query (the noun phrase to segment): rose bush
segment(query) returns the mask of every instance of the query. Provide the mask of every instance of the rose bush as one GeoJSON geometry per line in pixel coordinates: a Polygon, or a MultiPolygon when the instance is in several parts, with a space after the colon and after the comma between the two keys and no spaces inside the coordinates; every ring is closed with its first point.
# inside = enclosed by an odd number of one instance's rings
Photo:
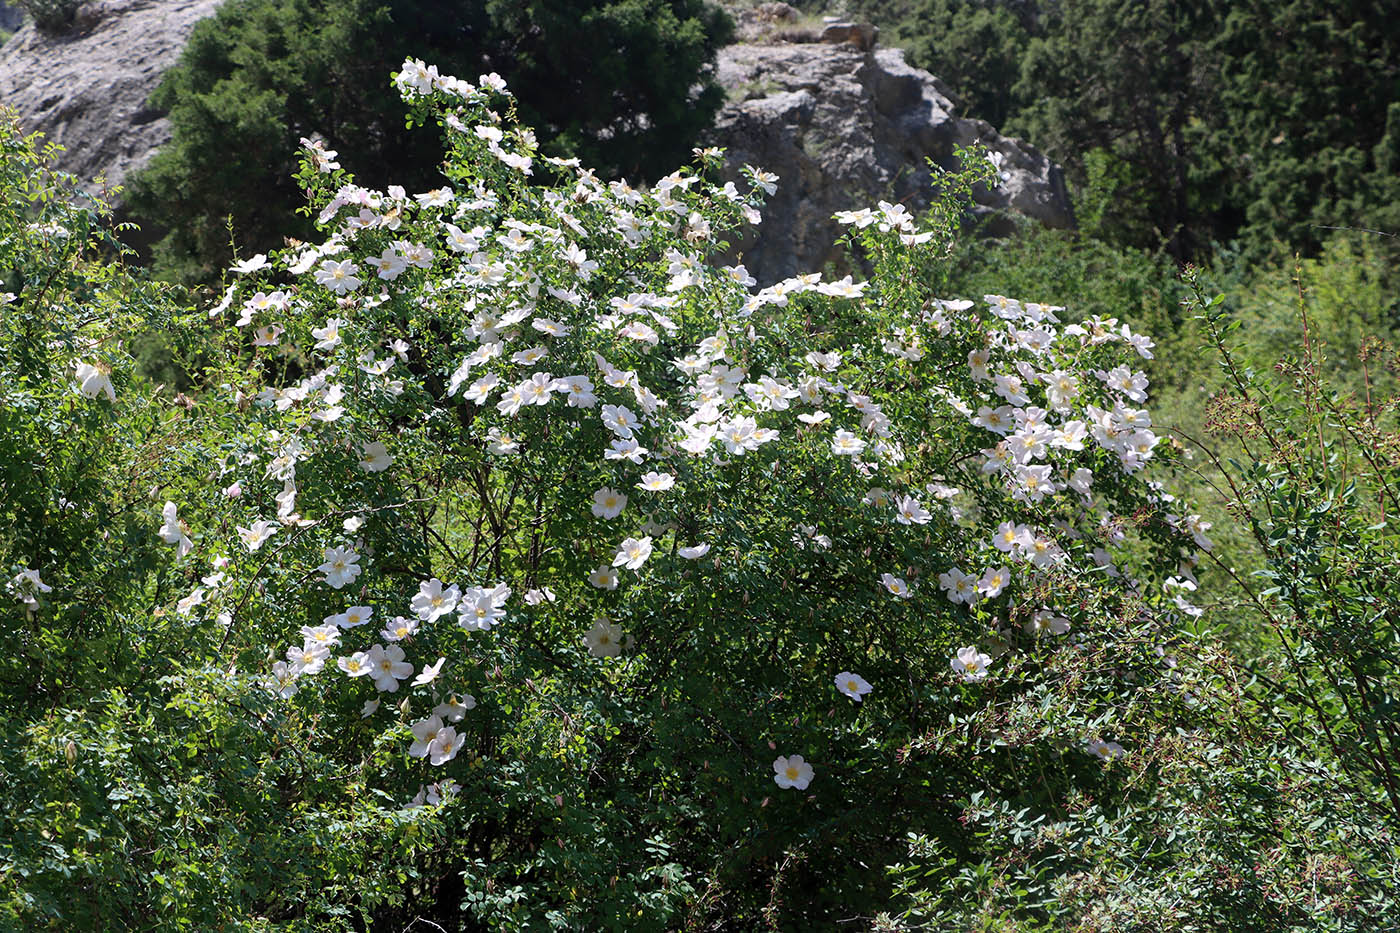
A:
{"type": "Polygon", "coordinates": [[[1096,770],[1095,741],[1132,738],[1113,713],[1161,678],[1160,611],[1205,535],[1137,474],[1162,451],[1145,409],[1145,379],[1130,366],[1152,343],[1111,320],[1061,325],[1057,309],[1000,297],[945,301],[934,289],[964,189],[986,173],[950,180],[946,205],[921,224],[896,204],[841,216],[872,272],[867,282],[808,275],[758,289],[742,267],[721,264],[727,231],[754,221],[777,179],[750,169],[743,188],[713,181],[716,153],[642,191],[600,180],[574,162],[538,158],[531,133],[509,121],[510,95],[492,75],[472,85],[409,60],[395,79],[421,119],[441,122],[451,153],[443,189],[366,191],[309,145],[301,178],[326,239],[247,262],[212,314],[235,325],[223,332],[237,365],[219,377],[233,417],[217,470],[185,500],[200,573],[220,562],[224,580],[188,594],[245,649],[240,669],[265,668],[291,730],[342,758],[376,748],[356,778],[387,793],[433,792],[464,845],[466,902],[492,924],[669,922],[756,868],[774,876],[767,908],[825,919],[902,840],[886,819],[956,825],[955,788],[1001,784],[1011,756],[1068,774],[1096,770]],[[1103,660],[1112,642],[1115,690],[1082,690],[1078,706],[1019,721],[1103,660]],[[785,875],[826,878],[826,896],[783,905],[785,875]],[[836,672],[857,671],[873,688],[859,708],[832,691],[836,672]],[[951,744],[941,729],[994,709],[951,744]],[[561,903],[560,892],[596,890],[603,878],[609,894],[561,903]],[[962,758],[953,778],[942,755],[962,758]]]}
{"type": "MultiPolygon", "coordinates": [[[[1153,344],[1121,323],[998,295],[957,300],[938,289],[970,186],[992,180],[976,152],[922,220],[893,204],[840,214],[864,281],[814,273],[762,287],[724,258],[728,232],[759,220],[777,179],[755,168],[724,184],[712,150],[645,191],[600,179],[575,161],[541,158],[494,74],[470,84],[409,60],[395,78],[419,121],[439,123],[450,151],[442,188],[365,190],[310,141],[299,177],[323,238],[238,262],[217,302],[158,325],[201,345],[192,397],[162,406],[120,351],[121,317],[86,324],[96,339],[53,343],[75,320],[27,277],[14,305],[45,320],[51,363],[6,384],[43,384],[38,405],[58,420],[112,425],[103,495],[76,500],[98,558],[130,566],[131,588],[103,619],[131,666],[121,696],[77,697],[13,714],[28,786],[62,777],[46,799],[88,794],[69,828],[107,847],[133,830],[99,815],[103,793],[139,785],[167,803],[130,842],[137,855],[83,875],[92,912],[128,881],[126,922],[141,926],[139,903],[163,902],[169,918],[229,917],[246,928],[292,929],[442,918],[496,929],[823,926],[893,904],[913,833],[928,870],[960,898],[1007,866],[981,865],[983,832],[968,815],[987,805],[1057,813],[1085,797],[1123,795],[1146,776],[1141,740],[1204,717],[1171,659],[1207,527],[1143,475],[1175,449],[1153,432],[1140,360],[1153,344]],[[132,702],[157,717],[130,737],[132,702]],[[139,408],[157,424],[133,447],[139,408]],[[93,718],[109,725],[101,749],[90,745],[93,718]],[[159,880],[131,881],[147,858],[159,880]],[[177,753],[193,764],[162,772],[177,753]]],[[[13,526],[4,533],[14,620],[78,613],[78,576],[13,526]]],[[[72,921],[56,892],[72,864],[25,849],[23,882],[7,890],[11,915],[72,921]]],[[[1024,906],[1038,917],[1057,913],[1051,882],[1075,866],[1051,861],[1024,906]]],[[[35,647],[21,631],[9,647],[24,669],[35,647]]],[[[64,484],[28,478],[34,496],[64,484]]],[[[41,523],[60,506],[35,500],[41,523]]]]}

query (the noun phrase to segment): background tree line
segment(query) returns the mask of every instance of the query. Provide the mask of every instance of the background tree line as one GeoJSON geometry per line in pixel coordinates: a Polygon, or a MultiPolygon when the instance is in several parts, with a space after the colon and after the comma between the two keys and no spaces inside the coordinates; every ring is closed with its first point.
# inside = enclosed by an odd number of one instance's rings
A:
{"type": "Polygon", "coordinates": [[[1204,258],[1218,245],[1238,240],[1255,255],[1296,248],[1315,253],[1331,227],[1351,226],[1400,231],[1400,22],[1393,4],[1363,2],[1178,0],[859,0],[855,8],[887,29],[887,38],[907,47],[912,62],[935,73],[951,88],[964,111],[1042,148],[1065,167],[1078,193],[1079,220],[1086,231],[1122,245],[1167,249],[1178,261],[1204,258]]]}
{"type": "MultiPolygon", "coordinates": [[[[1178,262],[1204,259],[1235,243],[1250,258],[1318,251],[1333,227],[1400,231],[1400,20],[1387,5],[1362,2],[1173,0],[857,0],[847,7],[884,27],[886,39],[945,82],[963,110],[1047,151],[1069,172],[1082,231],[1116,245],[1164,251],[1178,262]]],[[[175,137],[130,192],[139,221],[166,234],[155,253],[160,268],[189,279],[208,276],[229,258],[228,216],[242,244],[258,250],[295,225],[291,154],[299,137],[315,131],[350,152],[366,181],[389,176],[434,185],[441,155],[434,141],[410,137],[384,74],[409,55],[432,60],[451,73],[500,72],[519,92],[524,114],[550,152],[579,156],[605,174],[648,180],[681,160],[723,102],[711,69],[718,49],[734,36],[729,14],[707,0],[461,0],[232,0],[200,27],[154,99],[170,112],[175,137]]]]}

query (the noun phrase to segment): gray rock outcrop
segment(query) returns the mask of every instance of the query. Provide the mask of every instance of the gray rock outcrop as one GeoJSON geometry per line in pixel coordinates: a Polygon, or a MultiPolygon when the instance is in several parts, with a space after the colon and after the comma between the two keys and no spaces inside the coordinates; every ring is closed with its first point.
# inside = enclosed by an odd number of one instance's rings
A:
{"type": "Polygon", "coordinates": [[[862,51],[869,51],[874,48],[879,32],[878,28],[868,23],[832,21],[826,24],[819,37],[820,42],[832,44],[849,44],[862,51]]]}
{"type": "Polygon", "coordinates": [[[787,3],[776,0],[773,2],[762,2],[751,6],[739,8],[727,3],[721,3],[734,19],[736,30],[736,39],[740,42],[760,42],[772,40],[778,31],[794,26],[803,18],[799,10],[787,3]]]}
{"type": "Polygon", "coordinates": [[[146,102],[165,71],[176,61],[195,24],[216,10],[219,0],[106,0],[80,6],[72,29],[61,35],[47,35],[28,23],[0,48],[0,104],[16,108],[25,132],[43,132],[48,139],[66,147],[58,165],[86,182],[103,174],[109,187],[120,184],[171,137],[168,122],[146,102]]]}
{"type": "Polygon", "coordinates": [[[1005,213],[1023,214],[1051,227],[1073,227],[1073,218],[1060,168],[1025,142],[1003,136],[985,121],[953,116],[954,105],[934,75],[907,65],[900,49],[861,50],[850,44],[779,43],[733,45],[720,51],[718,77],[730,95],[709,140],[726,148],[731,170],[748,163],[780,175],[777,194],[770,199],[757,235],[738,245],[747,268],[762,284],[843,262],[842,250],[832,245],[843,230],[830,218],[835,211],[871,206],[879,199],[902,203],[912,211],[928,205],[932,189],[926,158],[948,168],[955,167],[954,146],[979,142],[1002,158],[1003,183],[991,190],[977,192],[976,199],[988,232],[1006,232],[1014,225],[1005,213]]]}

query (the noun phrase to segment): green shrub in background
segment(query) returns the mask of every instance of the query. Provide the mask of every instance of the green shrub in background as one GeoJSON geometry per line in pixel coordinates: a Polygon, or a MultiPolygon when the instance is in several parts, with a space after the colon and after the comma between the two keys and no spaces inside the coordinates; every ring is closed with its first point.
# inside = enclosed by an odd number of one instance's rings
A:
{"type": "Polygon", "coordinates": [[[1193,302],[1219,355],[1225,379],[1209,405],[1207,427],[1212,434],[1237,442],[1250,459],[1217,463],[1233,509],[1265,558],[1253,581],[1235,578],[1276,640],[1277,654],[1257,669],[1263,700],[1288,716],[1277,722],[1290,738],[1320,746],[1352,787],[1391,827],[1400,826],[1400,739],[1395,716],[1400,608],[1400,539],[1391,527],[1400,505],[1400,433],[1397,429],[1396,355],[1393,343],[1373,335],[1355,349],[1353,387],[1338,388],[1327,374],[1324,333],[1300,266],[1294,306],[1301,329],[1301,352],[1277,361],[1274,377],[1258,373],[1239,359],[1227,340],[1246,324],[1229,316],[1223,295],[1207,299],[1198,284],[1193,302]]]}
{"type": "Polygon", "coordinates": [[[385,77],[406,55],[426,56],[453,73],[499,72],[520,89],[519,106],[551,153],[580,156],[609,177],[654,178],[688,156],[693,139],[712,119],[724,97],[710,72],[717,50],[731,36],[732,24],[722,10],[704,0],[232,0],[196,27],[188,45],[152,99],[169,112],[174,138],[131,183],[130,203],[139,222],[165,234],[155,249],[156,268],[188,280],[206,280],[227,263],[231,257],[227,218],[232,217],[241,245],[257,251],[281,246],[283,236],[308,237],[313,228],[294,214],[305,198],[292,181],[300,137],[316,134],[341,153],[347,168],[381,184],[393,180],[420,189],[436,184],[443,154],[437,140],[405,131],[403,107],[385,77]]]}
{"type": "Polygon", "coordinates": [[[909,48],[911,62],[941,77],[967,114],[987,119],[1004,132],[1025,137],[1066,167],[1082,229],[1118,245],[1167,250],[1178,261],[1206,262],[1219,245],[1238,240],[1251,262],[1268,257],[1277,245],[1313,256],[1335,227],[1361,227],[1400,232],[1400,22],[1385,5],[1360,1],[1288,0],[1284,3],[1150,0],[860,0],[853,6],[885,28],[886,37],[909,48]]]}
{"type": "MultiPolygon", "coordinates": [[[[1254,369],[1269,370],[1282,358],[1296,354],[1300,338],[1298,302],[1300,287],[1305,287],[1311,334],[1325,344],[1317,362],[1321,377],[1338,391],[1365,395],[1365,370],[1359,363],[1362,348],[1373,339],[1392,344],[1400,334],[1400,299],[1395,288],[1396,274],[1382,238],[1360,232],[1333,233],[1316,257],[1255,267],[1248,279],[1223,289],[1230,319],[1238,324],[1232,338],[1234,354],[1254,369]]],[[[1381,392],[1389,388],[1389,375],[1384,368],[1374,368],[1370,378],[1382,381],[1381,392]]],[[[1211,287],[1216,289],[1218,276],[1212,276],[1211,287]]]]}
{"type": "MultiPolygon", "coordinates": [[[[62,33],[72,24],[74,16],[80,4],[80,0],[15,0],[15,5],[22,9],[34,22],[39,29],[52,33],[62,33]]],[[[0,32],[0,36],[9,37],[0,32]]]]}

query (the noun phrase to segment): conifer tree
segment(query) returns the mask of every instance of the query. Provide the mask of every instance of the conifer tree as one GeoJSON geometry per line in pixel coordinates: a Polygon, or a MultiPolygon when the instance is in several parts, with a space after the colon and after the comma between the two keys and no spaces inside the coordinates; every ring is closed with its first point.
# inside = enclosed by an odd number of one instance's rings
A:
{"type": "Polygon", "coordinates": [[[136,219],[165,233],[154,252],[162,270],[193,281],[210,276],[230,259],[228,216],[241,249],[250,252],[277,246],[288,231],[310,234],[309,224],[293,215],[302,198],[292,181],[300,137],[323,136],[326,147],[346,153],[346,167],[372,183],[393,179],[424,191],[440,184],[441,147],[431,135],[406,131],[404,109],[386,76],[408,57],[424,58],[457,75],[499,72],[519,93],[521,116],[536,127],[547,152],[579,156],[608,175],[647,179],[687,159],[694,138],[712,119],[724,96],[711,75],[714,57],[733,32],[728,15],[705,0],[230,0],[196,29],[177,66],[168,73],[152,101],[169,112],[175,136],[131,186],[136,219]]]}

